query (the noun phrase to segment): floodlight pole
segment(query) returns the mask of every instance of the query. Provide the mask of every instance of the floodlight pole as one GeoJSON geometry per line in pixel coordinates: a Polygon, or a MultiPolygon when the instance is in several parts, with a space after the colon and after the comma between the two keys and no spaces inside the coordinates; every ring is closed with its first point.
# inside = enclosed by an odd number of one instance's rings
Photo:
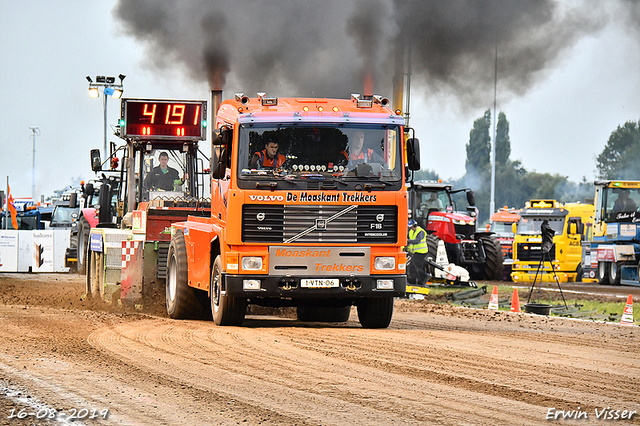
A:
{"type": "Polygon", "coordinates": [[[496,156],[495,149],[496,151],[496,137],[497,117],[496,113],[497,99],[497,65],[498,57],[497,42],[496,40],[495,53],[495,60],[494,83],[494,103],[493,126],[493,135],[491,147],[491,191],[490,204],[489,219],[495,211],[495,190],[496,156]]]}
{"type": "Polygon", "coordinates": [[[109,96],[105,93],[103,91],[103,117],[104,131],[103,152],[104,158],[106,159],[108,155],[107,152],[107,138],[108,140],[107,131],[107,106],[108,104],[107,99],[109,96]]]}
{"type": "Polygon", "coordinates": [[[113,96],[117,98],[120,98],[123,92],[123,81],[126,76],[120,73],[118,76],[120,83],[119,84],[115,82],[115,77],[97,76],[95,83],[90,76],[86,76],[86,78],[89,83],[89,91],[94,93],[94,98],[99,96],[98,88],[102,88],[103,98],[103,123],[104,131],[103,152],[104,158],[108,158],[107,143],[108,136],[107,131],[108,127],[107,122],[108,100],[106,99],[110,96],[113,96]],[[114,96],[114,93],[118,95],[114,96]]]}
{"type": "Polygon", "coordinates": [[[40,134],[39,128],[36,126],[30,126],[29,129],[31,129],[32,133],[31,138],[33,138],[32,157],[32,188],[31,195],[33,200],[35,201],[36,200],[35,195],[35,154],[36,140],[36,136],[40,134]]]}

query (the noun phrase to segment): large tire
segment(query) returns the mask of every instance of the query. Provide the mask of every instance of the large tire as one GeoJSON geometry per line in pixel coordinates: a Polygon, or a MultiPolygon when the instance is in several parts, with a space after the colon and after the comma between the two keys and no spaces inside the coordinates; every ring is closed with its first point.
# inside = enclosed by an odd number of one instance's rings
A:
{"type": "Polygon", "coordinates": [[[502,279],[503,271],[503,265],[504,259],[501,247],[498,241],[493,237],[483,237],[479,239],[484,249],[486,261],[484,268],[483,278],[487,280],[497,281],[502,279]]]}
{"type": "MultiPolygon", "coordinates": [[[[427,235],[426,240],[428,251],[426,257],[430,259],[435,262],[437,257],[437,253],[438,243],[441,240],[436,236],[432,234],[431,235],[427,235]]],[[[425,263],[425,267],[427,272],[433,277],[435,273],[435,268],[427,263],[425,263]]]]}
{"type": "Polygon", "coordinates": [[[87,220],[83,217],[81,217],[78,222],[77,249],[77,272],[82,275],[86,273],[88,249],[90,228],[91,228],[87,220]]]}
{"type": "Polygon", "coordinates": [[[165,291],[166,295],[166,306],[168,315],[174,319],[194,318],[202,311],[196,293],[198,290],[193,288],[188,285],[188,265],[185,241],[183,233],[178,231],[172,239],[169,247],[167,265],[167,271],[165,291]]]}
{"type": "Polygon", "coordinates": [[[393,314],[394,304],[394,297],[381,297],[379,298],[369,298],[359,301],[357,305],[357,311],[359,320],[363,328],[373,329],[382,328],[387,328],[389,325],[393,314]]]}
{"type": "Polygon", "coordinates": [[[579,264],[576,271],[576,277],[575,282],[582,282],[584,273],[584,271],[581,264],[579,264]]]}
{"type": "Polygon", "coordinates": [[[601,285],[608,285],[609,283],[609,265],[611,265],[607,262],[598,262],[597,274],[598,282],[601,285]]]}
{"type": "Polygon", "coordinates": [[[297,307],[297,316],[299,321],[308,322],[338,322],[343,323],[348,321],[350,314],[351,305],[334,307],[302,306],[297,307]]]}
{"type": "Polygon", "coordinates": [[[247,300],[242,298],[230,297],[221,291],[223,277],[222,274],[222,262],[220,256],[217,256],[213,264],[210,287],[211,310],[213,319],[217,326],[237,326],[241,325],[245,317],[247,306],[247,300]]]}
{"type": "Polygon", "coordinates": [[[86,276],[85,285],[85,291],[87,298],[93,298],[94,281],[95,269],[94,265],[92,265],[92,257],[94,256],[93,252],[89,252],[89,258],[86,263],[85,272],[85,278],[86,276]]]}
{"type": "Polygon", "coordinates": [[[620,285],[621,278],[621,274],[620,274],[622,263],[620,262],[612,262],[609,267],[609,283],[612,285],[620,285]]]}

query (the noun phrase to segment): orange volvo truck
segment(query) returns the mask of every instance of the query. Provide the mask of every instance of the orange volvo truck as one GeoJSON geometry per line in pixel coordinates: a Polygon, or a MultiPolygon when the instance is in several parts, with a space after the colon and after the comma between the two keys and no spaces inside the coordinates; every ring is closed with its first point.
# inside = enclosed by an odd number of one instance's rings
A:
{"type": "Polygon", "coordinates": [[[419,145],[416,139],[407,139],[405,153],[404,118],[389,108],[389,101],[379,96],[352,95],[350,99],[287,98],[270,97],[260,92],[255,99],[238,94],[222,103],[221,91],[212,93],[215,135],[212,139],[212,186],[211,217],[188,217],[187,221],[174,223],[168,254],[166,289],[167,312],[171,318],[187,318],[202,310],[204,302],[209,304],[216,325],[241,325],[248,306],[296,307],[300,321],[343,322],[348,320],[351,307],[355,305],[361,325],[366,328],[386,328],[391,321],[395,297],[404,296],[406,284],[406,256],[402,249],[406,242],[408,213],[404,169],[419,170],[419,145]]]}

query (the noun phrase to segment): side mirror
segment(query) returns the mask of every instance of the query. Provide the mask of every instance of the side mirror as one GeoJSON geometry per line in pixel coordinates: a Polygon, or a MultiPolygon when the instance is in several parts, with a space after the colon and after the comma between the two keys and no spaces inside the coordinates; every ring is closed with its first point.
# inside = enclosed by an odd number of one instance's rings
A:
{"type": "Polygon", "coordinates": [[[233,129],[229,127],[222,127],[217,136],[213,141],[211,160],[211,171],[213,179],[223,179],[226,175],[226,170],[230,163],[231,159],[232,140],[233,134],[233,129]]]}
{"type": "Polygon", "coordinates": [[[577,224],[574,222],[573,222],[569,224],[569,234],[573,235],[577,234],[577,224]]]}
{"type": "Polygon", "coordinates": [[[91,161],[91,165],[92,169],[94,172],[101,171],[101,162],[100,153],[99,149],[93,149],[90,151],[91,161]]]}
{"type": "Polygon", "coordinates": [[[226,154],[225,152],[227,148],[223,145],[212,145],[211,166],[211,173],[213,179],[222,179],[225,177],[227,164],[225,160],[226,154]]]}
{"type": "Polygon", "coordinates": [[[78,207],[77,194],[78,193],[74,192],[70,194],[69,205],[70,208],[74,208],[78,207]]]}
{"type": "Polygon", "coordinates": [[[419,140],[416,138],[408,138],[406,144],[407,162],[409,170],[420,170],[420,155],[419,140]]]}
{"type": "Polygon", "coordinates": [[[475,206],[475,195],[473,191],[472,190],[468,190],[470,191],[467,191],[466,195],[469,206],[475,206]]]}
{"type": "Polygon", "coordinates": [[[513,222],[515,223],[512,223],[512,232],[515,234],[517,234],[517,222],[513,222]]]}
{"type": "Polygon", "coordinates": [[[89,196],[94,194],[94,187],[92,183],[86,183],[84,187],[84,194],[85,198],[89,196]]]}

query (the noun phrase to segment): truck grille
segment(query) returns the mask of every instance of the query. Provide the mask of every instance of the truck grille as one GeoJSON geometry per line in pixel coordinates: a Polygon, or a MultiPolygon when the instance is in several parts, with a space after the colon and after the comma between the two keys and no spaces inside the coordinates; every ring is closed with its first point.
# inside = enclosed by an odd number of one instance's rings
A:
{"type": "Polygon", "coordinates": [[[244,205],[242,215],[242,238],[244,242],[275,243],[291,242],[292,244],[309,243],[363,243],[370,244],[393,243],[397,242],[397,206],[358,206],[330,221],[327,220],[353,206],[316,205],[312,206],[272,205],[244,205]],[[317,229],[310,232],[305,232],[315,225],[317,229]]]}
{"type": "MultiPolygon", "coordinates": [[[[517,254],[518,258],[515,260],[524,261],[540,261],[542,258],[541,243],[517,243],[517,254]]],[[[549,252],[546,260],[555,260],[555,243],[549,252]]]]}

